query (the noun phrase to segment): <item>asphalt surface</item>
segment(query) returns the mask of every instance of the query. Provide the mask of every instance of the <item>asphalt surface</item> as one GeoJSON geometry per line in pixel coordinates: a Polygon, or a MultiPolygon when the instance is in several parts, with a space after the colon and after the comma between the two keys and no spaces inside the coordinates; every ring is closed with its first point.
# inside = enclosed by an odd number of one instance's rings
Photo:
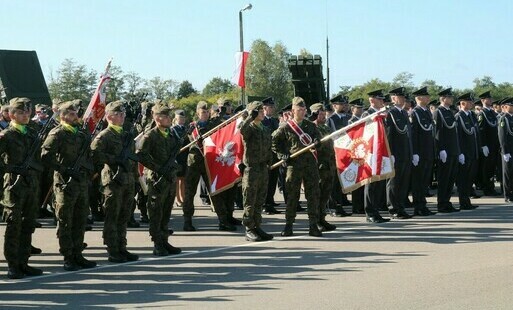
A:
{"type": "MultiPolygon", "coordinates": [[[[472,201],[480,206],[477,210],[406,220],[396,220],[380,225],[366,223],[363,215],[340,218],[327,217],[329,221],[337,225],[337,230],[318,238],[308,237],[306,213],[300,213],[294,228],[294,236],[285,238],[278,236],[284,225],[284,215],[264,215],[264,229],[275,235],[275,240],[253,244],[244,240],[242,227],[236,232],[221,232],[217,230],[217,219],[207,206],[197,207],[194,223],[199,230],[195,232],[182,232],[181,209],[174,210],[170,225],[176,232],[170,239],[172,244],[182,248],[182,254],[166,257],[156,257],[151,254],[152,248],[146,225],[128,232],[129,250],[141,255],[140,261],[122,264],[109,264],[101,236],[102,223],[95,223],[93,231],[86,232],[87,248],[83,255],[100,263],[96,268],[74,272],[64,272],[52,219],[41,220],[43,227],[35,231],[33,244],[43,249],[43,254],[31,257],[31,265],[44,269],[44,275],[9,281],[6,276],[7,267],[2,253],[0,265],[0,308],[21,308],[44,307],[53,309],[82,307],[102,309],[122,308],[240,309],[244,308],[259,309],[513,309],[513,205],[506,205],[501,198],[483,197],[472,201]]],[[[0,240],[3,244],[4,223],[0,227],[0,240]]],[[[434,198],[429,198],[431,210],[434,210],[434,198]]],[[[240,218],[243,211],[236,211],[236,216],[240,218]]]]}

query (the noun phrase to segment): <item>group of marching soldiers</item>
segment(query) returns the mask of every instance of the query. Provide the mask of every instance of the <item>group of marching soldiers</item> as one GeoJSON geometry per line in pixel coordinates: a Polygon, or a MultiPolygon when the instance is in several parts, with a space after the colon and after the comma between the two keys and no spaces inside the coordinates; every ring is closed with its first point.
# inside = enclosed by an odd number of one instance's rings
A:
{"type": "MultiPolygon", "coordinates": [[[[139,260],[138,255],[127,251],[127,226],[132,222],[135,205],[141,210],[141,217],[149,221],[149,233],[154,244],[153,255],[160,256],[178,254],[182,250],[169,244],[169,237],[173,232],[168,226],[175,198],[179,196],[184,218],[183,231],[193,231],[194,200],[200,180],[208,180],[203,149],[204,134],[242,117],[239,127],[245,149],[241,166],[242,180],[240,184],[209,197],[219,221],[219,231],[234,231],[242,224],[245,228],[245,238],[249,241],[266,241],[274,238],[261,228],[262,212],[276,215],[274,196],[278,183],[285,198],[285,224],[281,236],[291,236],[297,211],[302,210],[300,203],[301,187],[306,197],[310,236],[321,237],[323,232],[337,229],[326,221],[326,214],[348,216],[342,207],[350,203],[339,185],[333,140],[321,139],[335,131],[383,109],[386,97],[381,89],[368,94],[370,107],[363,112],[363,98],[349,102],[346,96],[331,98],[331,105],[316,103],[308,106],[302,98],[296,96],[290,105],[281,110],[279,119],[274,117],[274,102],[272,98],[252,102],[238,111],[232,110],[231,101],[221,98],[214,109],[202,100],[196,105],[195,121],[185,126],[185,113],[161,101],[144,104],[141,120],[127,119],[127,105],[120,101],[111,102],[105,106],[105,125],[90,132],[80,117],[81,101],[60,102],[53,107],[53,116],[38,122],[31,120],[32,104],[28,98],[13,98],[2,110],[0,141],[0,169],[4,175],[3,218],[6,223],[4,252],[8,267],[8,277],[13,279],[42,274],[42,270],[27,264],[33,248],[31,243],[42,196],[43,206],[51,194],[55,211],[59,249],[64,258],[64,269],[68,271],[96,267],[96,262],[83,258],[84,238],[89,213],[100,214],[104,222],[103,237],[110,262],[119,263],[139,260]],[[244,211],[242,221],[234,218],[234,205],[242,201],[244,211]],[[137,162],[144,166],[145,186],[138,182],[140,175],[137,162]],[[43,186],[45,175],[50,175],[51,183],[47,188],[43,186]],[[177,179],[181,180],[185,188],[177,187],[177,179]]],[[[458,97],[459,112],[452,112],[453,98],[450,88],[439,93],[440,106],[436,109],[429,109],[429,95],[425,87],[412,93],[413,101],[408,99],[403,87],[389,91],[391,101],[385,122],[395,176],[387,180],[373,182],[352,192],[353,213],[365,213],[368,222],[381,223],[390,220],[381,217],[379,211],[387,207],[392,218],[407,219],[412,216],[404,209],[412,204],[416,217],[435,214],[427,208],[426,198],[435,166],[438,185],[437,210],[442,213],[459,211],[449,202],[455,182],[458,188],[460,210],[476,209],[469,199],[473,193],[473,183],[478,183],[486,195],[496,195],[493,182],[496,169],[492,164],[500,157],[504,168],[504,194],[507,201],[513,201],[513,130],[513,98],[503,99],[500,113],[493,111],[490,92],[480,95],[483,108],[477,115],[472,111],[474,103],[471,93],[458,97]],[[408,198],[411,191],[413,200],[410,204],[408,198]],[[478,168],[480,179],[475,182],[478,168]]]]}

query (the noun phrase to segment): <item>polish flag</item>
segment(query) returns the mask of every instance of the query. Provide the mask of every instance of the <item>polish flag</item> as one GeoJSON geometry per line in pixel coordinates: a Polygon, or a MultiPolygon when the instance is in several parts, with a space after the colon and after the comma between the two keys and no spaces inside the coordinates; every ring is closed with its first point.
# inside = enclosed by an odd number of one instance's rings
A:
{"type": "Polygon", "coordinates": [[[232,80],[233,83],[236,84],[242,88],[246,87],[245,86],[245,67],[250,53],[248,52],[238,52],[235,54],[236,68],[232,80]]]}
{"type": "Polygon", "coordinates": [[[105,111],[106,101],[106,94],[107,86],[111,79],[109,72],[112,60],[110,59],[105,70],[104,74],[100,76],[100,81],[90,102],[85,112],[83,117],[84,123],[87,127],[90,133],[94,133],[93,132],[97,124],[103,119],[105,111]]]}

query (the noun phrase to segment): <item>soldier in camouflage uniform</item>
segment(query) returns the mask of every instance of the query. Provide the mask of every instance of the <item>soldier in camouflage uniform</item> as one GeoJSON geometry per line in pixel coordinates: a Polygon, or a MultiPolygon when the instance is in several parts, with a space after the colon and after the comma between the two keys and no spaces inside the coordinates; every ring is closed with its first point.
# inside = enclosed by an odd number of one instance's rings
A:
{"type": "Polygon", "coordinates": [[[279,158],[286,161],[287,167],[285,185],[287,193],[286,210],[286,224],[281,236],[291,236],[293,233],[293,224],[295,220],[297,207],[299,202],[301,185],[303,183],[305,194],[307,201],[307,209],[309,220],[309,235],[318,237],[323,236],[317,225],[319,221],[319,201],[320,197],[319,182],[319,172],[315,155],[312,151],[308,151],[294,158],[288,158],[294,153],[313,143],[319,144],[320,134],[315,125],[304,118],[306,114],[306,106],[304,100],[299,97],[294,97],[292,103],[292,118],[283,124],[273,133],[272,140],[272,150],[277,154],[279,158]]]}
{"type": "Polygon", "coordinates": [[[271,132],[262,122],[264,115],[262,102],[255,101],[248,104],[247,109],[249,114],[246,118],[240,125],[240,131],[243,139],[244,149],[243,163],[245,167],[243,172],[242,187],[244,211],[243,219],[243,223],[246,228],[246,235],[245,237],[247,241],[256,241],[269,240],[274,239],[272,235],[268,234],[260,228],[262,217],[261,215],[263,206],[265,202],[268,184],[268,168],[272,161],[271,142],[271,132]]]}
{"type": "Polygon", "coordinates": [[[125,119],[125,110],[121,101],[116,101],[108,104],[105,109],[106,119],[108,123],[108,127],[102,131],[96,136],[91,145],[93,160],[96,167],[102,166],[101,174],[102,190],[104,197],[104,205],[105,215],[103,237],[109,255],[108,260],[115,263],[138,260],[138,256],[127,251],[126,247],[127,243],[126,235],[127,231],[127,224],[130,218],[130,211],[131,201],[134,196],[134,183],[138,174],[136,165],[127,158],[123,158],[120,156],[123,149],[123,142],[129,140],[133,147],[133,138],[126,136],[130,134],[123,131],[122,127],[125,119]]]}
{"type": "Polygon", "coordinates": [[[59,241],[59,251],[64,257],[64,270],[73,271],[82,268],[90,268],[95,267],[96,263],[85,259],[82,254],[84,237],[89,204],[88,183],[89,174],[93,169],[90,157],[90,137],[79,129],[78,108],[71,101],[60,105],[59,112],[61,122],[57,127],[51,130],[42,147],[42,159],[50,171],[54,171],[53,176],[53,189],[56,200],[55,211],[58,222],[57,234],[59,241]],[[87,166],[89,170],[82,168],[87,166]]]}
{"type": "Polygon", "coordinates": [[[4,207],[3,218],[6,223],[4,243],[4,255],[8,264],[8,277],[12,279],[22,278],[26,275],[33,276],[42,274],[42,270],[27,265],[30,254],[32,235],[38,208],[37,204],[39,192],[38,175],[43,168],[38,158],[39,152],[35,152],[35,158],[28,158],[37,136],[37,132],[28,126],[31,112],[31,104],[29,98],[14,98],[10,100],[9,113],[11,120],[9,127],[0,133],[0,170],[4,173],[4,195],[2,203],[4,207]],[[27,169],[26,164],[32,160],[32,165],[27,169]]]}
{"type": "Polygon", "coordinates": [[[177,138],[170,130],[172,123],[173,112],[167,105],[157,104],[152,108],[153,116],[156,126],[146,132],[142,138],[140,145],[136,152],[139,157],[141,163],[145,166],[144,173],[146,177],[148,185],[148,201],[147,208],[149,215],[149,230],[154,246],[153,254],[157,256],[163,256],[175,254],[179,254],[181,249],[174,247],[168,242],[169,232],[168,225],[175,197],[176,189],[176,176],[175,171],[178,166],[175,161],[176,155],[179,151],[181,144],[177,138]]]}
{"type": "MultiPolygon", "coordinates": [[[[318,226],[320,231],[328,231],[335,230],[336,226],[327,222],[325,219],[325,207],[329,200],[334,186],[340,186],[338,182],[334,184],[334,180],[333,175],[335,175],[337,170],[336,167],[334,147],[333,140],[329,140],[321,144],[317,151],[317,156],[319,172],[319,186],[320,190],[319,211],[319,221],[318,226]]],[[[321,137],[327,136],[332,132],[329,126],[326,125],[326,114],[324,106],[322,103],[317,103],[310,106],[311,114],[309,118],[316,125],[321,137]]]]}
{"type": "MultiPolygon", "coordinates": [[[[200,101],[197,105],[196,113],[199,121],[191,123],[189,130],[189,141],[193,141],[199,139],[197,143],[190,147],[187,163],[187,169],[185,177],[185,194],[184,201],[182,205],[184,214],[184,231],[194,231],[196,230],[192,223],[192,217],[194,213],[194,197],[196,193],[200,176],[204,178],[204,180],[208,180],[204,161],[202,140],[201,135],[207,132],[221,123],[222,119],[218,116],[213,118],[209,118],[208,105],[205,101],[200,101]]],[[[219,230],[224,231],[233,231],[237,229],[229,220],[229,216],[225,201],[223,201],[223,195],[210,196],[219,220],[219,230]]]]}

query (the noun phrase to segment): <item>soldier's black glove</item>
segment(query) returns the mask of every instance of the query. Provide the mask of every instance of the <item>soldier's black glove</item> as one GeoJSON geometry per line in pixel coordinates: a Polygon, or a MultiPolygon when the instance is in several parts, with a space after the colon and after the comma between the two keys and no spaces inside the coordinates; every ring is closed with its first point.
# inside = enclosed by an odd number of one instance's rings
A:
{"type": "Polygon", "coordinates": [[[191,135],[196,127],[194,127],[196,126],[192,124],[188,127],[187,134],[190,135],[191,135]]]}
{"type": "Polygon", "coordinates": [[[291,157],[290,159],[290,154],[286,154],[284,155],[283,155],[281,159],[284,161],[282,165],[283,167],[287,167],[290,163],[291,157]]]}

